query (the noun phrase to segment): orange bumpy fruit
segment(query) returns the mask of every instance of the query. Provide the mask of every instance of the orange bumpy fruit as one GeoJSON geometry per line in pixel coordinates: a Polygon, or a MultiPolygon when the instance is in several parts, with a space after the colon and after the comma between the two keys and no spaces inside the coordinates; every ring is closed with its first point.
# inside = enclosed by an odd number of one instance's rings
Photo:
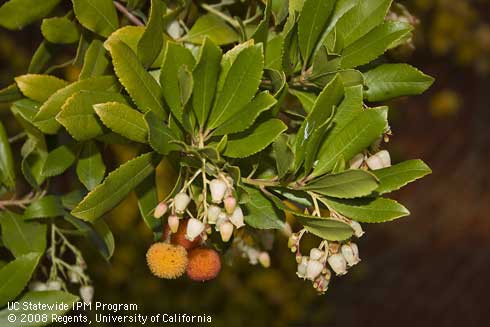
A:
{"type": "Polygon", "coordinates": [[[162,242],[154,243],[148,250],[146,256],[148,266],[153,274],[159,278],[174,279],[182,276],[186,269],[188,262],[187,252],[184,247],[178,245],[174,245],[162,242]]]}
{"type": "Polygon", "coordinates": [[[190,279],[197,281],[205,281],[213,279],[217,276],[221,269],[221,260],[219,255],[216,251],[212,249],[201,248],[197,248],[189,251],[189,262],[187,268],[187,274],[190,279]]]}

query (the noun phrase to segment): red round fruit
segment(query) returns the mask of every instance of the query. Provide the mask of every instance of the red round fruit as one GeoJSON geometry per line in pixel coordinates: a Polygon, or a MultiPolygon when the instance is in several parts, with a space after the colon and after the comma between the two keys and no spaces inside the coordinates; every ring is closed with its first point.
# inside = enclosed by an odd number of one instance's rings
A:
{"type": "Polygon", "coordinates": [[[221,269],[221,260],[219,255],[216,251],[212,249],[202,248],[197,248],[190,251],[188,257],[187,276],[191,279],[195,281],[206,281],[214,279],[219,273],[221,269]]]}

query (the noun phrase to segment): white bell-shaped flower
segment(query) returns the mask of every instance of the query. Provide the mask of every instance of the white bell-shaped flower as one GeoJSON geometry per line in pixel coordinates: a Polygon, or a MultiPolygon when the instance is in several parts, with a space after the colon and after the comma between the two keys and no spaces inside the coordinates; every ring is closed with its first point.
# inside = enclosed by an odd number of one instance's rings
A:
{"type": "Polygon", "coordinates": [[[324,264],[317,260],[310,259],[308,262],[306,273],[306,277],[307,279],[312,281],[321,274],[321,273],[324,268],[324,264]]]}
{"type": "Polygon", "coordinates": [[[92,286],[86,285],[81,287],[80,286],[79,292],[82,300],[86,303],[91,303],[93,299],[94,293],[94,289],[92,286]]]}
{"type": "Polygon", "coordinates": [[[227,185],[226,184],[223,180],[219,179],[214,179],[209,183],[212,200],[215,203],[221,203],[223,199],[227,189],[227,185]]]}
{"type": "Polygon", "coordinates": [[[30,291],[44,291],[48,290],[48,289],[45,283],[38,281],[34,281],[30,283],[28,287],[30,291]]]}
{"type": "Polygon", "coordinates": [[[366,162],[368,166],[371,170],[375,170],[384,168],[392,166],[391,165],[391,160],[389,152],[385,150],[381,150],[368,158],[366,162]]]}
{"type": "Polygon", "coordinates": [[[350,266],[351,267],[358,263],[360,261],[359,257],[355,254],[354,250],[351,246],[350,244],[343,244],[341,248],[341,252],[346,261],[349,267],[350,266]]]}
{"type": "Polygon", "coordinates": [[[325,252],[317,248],[312,248],[310,251],[310,259],[315,260],[319,260],[323,257],[324,253],[325,252]]]}
{"type": "Polygon", "coordinates": [[[363,153],[359,153],[356,155],[349,161],[350,169],[359,169],[364,161],[364,155],[363,153]]]}
{"type": "Polygon", "coordinates": [[[222,212],[220,207],[219,207],[215,205],[210,205],[207,210],[207,222],[210,224],[216,224],[219,214],[222,212]]]}
{"type": "Polygon", "coordinates": [[[180,214],[184,213],[191,200],[188,194],[181,192],[183,193],[178,193],[174,198],[174,206],[177,213],[180,214]]]}
{"type": "Polygon", "coordinates": [[[56,291],[61,290],[62,286],[62,285],[61,281],[57,280],[49,280],[51,281],[47,281],[46,284],[47,290],[54,291],[56,291]]]}
{"type": "Polygon", "coordinates": [[[240,228],[244,226],[244,218],[242,209],[240,207],[236,207],[229,219],[236,227],[236,228],[240,228]]]}
{"type": "Polygon", "coordinates": [[[353,220],[349,222],[349,224],[353,230],[354,231],[354,235],[358,238],[362,237],[363,236],[365,232],[363,231],[362,227],[359,222],[353,220]]]}
{"type": "Polygon", "coordinates": [[[204,231],[205,227],[205,225],[199,220],[194,218],[190,218],[187,223],[186,236],[184,237],[190,241],[192,241],[204,231]]]}
{"type": "Polygon", "coordinates": [[[347,273],[347,263],[345,259],[342,254],[338,253],[332,255],[328,257],[328,262],[332,269],[336,274],[337,275],[343,275],[347,273]]]}
{"type": "Polygon", "coordinates": [[[298,264],[296,273],[298,277],[304,279],[306,276],[307,269],[309,258],[306,256],[302,256],[304,257],[301,257],[300,261],[298,264]]]}

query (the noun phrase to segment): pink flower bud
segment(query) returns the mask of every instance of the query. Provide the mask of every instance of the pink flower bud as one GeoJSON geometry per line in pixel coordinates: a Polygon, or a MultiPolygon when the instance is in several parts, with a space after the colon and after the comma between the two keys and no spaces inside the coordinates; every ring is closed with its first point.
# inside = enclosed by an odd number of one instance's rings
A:
{"type": "Polygon", "coordinates": [[[271,262],[270,258],[269,253],[264,251],[265,252],[261,252],[258,258],[259,261],[261,265],[265,268],[269,268],[271,263],[271,262]]]}
{"type": "Polygon", "coordinates": [[[220,234],[223,242],[228,242],[232,236],[234,227],[233,224],[227,221],[220,225],[220,234]]]}
{"type": "Polygon", "coordinates": [[[229,196],[224,199],[224,205],[226,213],[230,215],[234,213],[237,203],[236,199],[232,196],[229,196]]]}
{"type": "Polygon", "coordinates": [[[168,207],[166,203],[164,202],[160,202],[156,207],[154,211],[154,218],[159,219],[167,212],[168,207]]]}
{"type": "Polygon", "coordinates": [[[172,233],[177,233],[179,225],[179,217],[175,215],[170,215],[168,219],[168,224],[170,229],[172,233]]]}

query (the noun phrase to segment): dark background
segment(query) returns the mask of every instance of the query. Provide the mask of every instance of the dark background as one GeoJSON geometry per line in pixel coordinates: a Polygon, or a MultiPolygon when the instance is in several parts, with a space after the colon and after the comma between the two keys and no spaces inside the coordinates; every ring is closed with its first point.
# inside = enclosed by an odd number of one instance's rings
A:
{"type": "MultiPolygon", "coordinates": [[[[272,268],[251,267],[242,259],[234,259],[232,266],[225,266],[217,280],[201,285],[184,279],[173,281],[158,280],[150,275],[145,263],[145,250],[151,242],[151,236],[139,218],[133,197],[122,203],[111,215],[109,221],[116,238],[116,249],[112,263],[103,262],[93,248],[82,242],[96,290],[96,300],[111,303],[137,303],[145,313],[205,313],[213,316],[213,325],[224,326],[488,326],[490,282],[490,177],[489,171],[490,148],[490,82],[490,27],[488,19],[490,8],[488,1],[415,0],[402,2],[421,20],[415,32],[415,50],[404,49],[390,54],[391,60],[408,62],[436,78],[434,86],[423,95],[391,102],[390,119],[394,135],[387,146],[395,162],[412,158],[421,158],[431,166],[433,174],[397,192],[394,196],[411,210],[412,216],[391,223],[366,226],[366,235],[359,240],[362,262],[342,278],[334,278],[326,295],[317,296],[309,283],[299,280],[295,275],[294,257],[288,252],[285,239],[279,237],[271,254],[272,268]]],[[[41,40],[38,25],[19,32],[0,31],[0,88],[10,84],[14,76],[25,73],[32,54],[41,40]]],[[[111,155],[122,160],[133,155],[127,147],[111,147],[111,155]]],[[[75,79],[78,73],[74,67],[60,71],[61,76],[69,80],[75,79]]],[[[67,48],[61,48],[60,62],[68,60],[74,53],[67,48]]],[[[4,105],[0,110],[1,120],[13,125],[4,105]]],[[[165,171],[160,174],[162,180],[172,172],[165,171]]]]}

